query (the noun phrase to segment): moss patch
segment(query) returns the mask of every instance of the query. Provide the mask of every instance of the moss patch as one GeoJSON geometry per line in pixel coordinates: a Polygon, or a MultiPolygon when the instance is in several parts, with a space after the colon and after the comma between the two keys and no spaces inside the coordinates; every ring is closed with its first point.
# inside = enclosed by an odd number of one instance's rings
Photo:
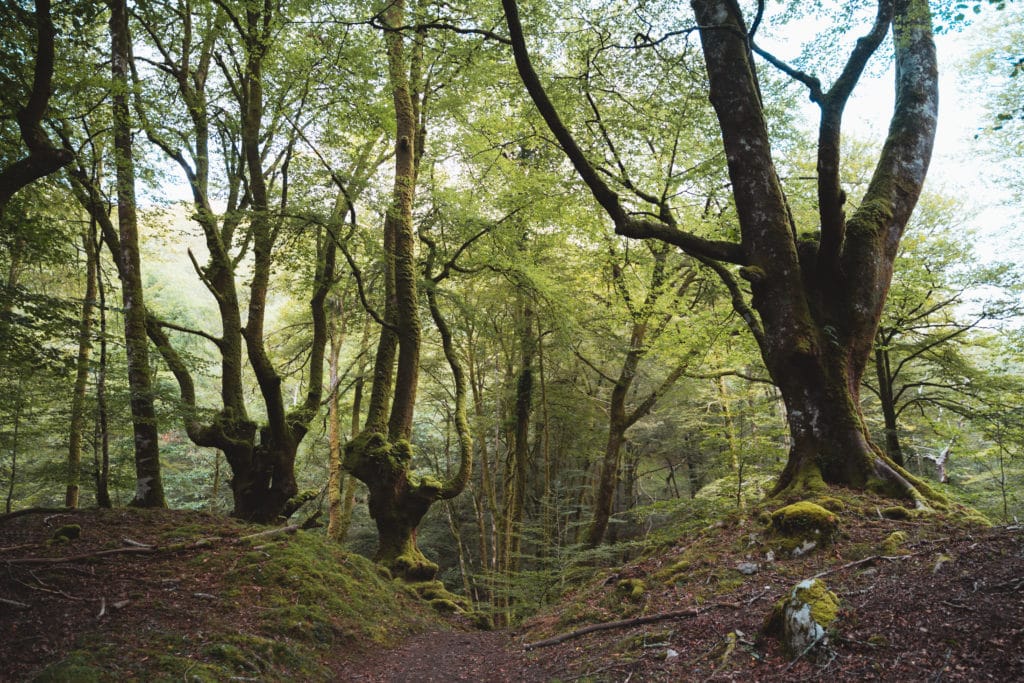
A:
{"type": "Polygon", "coordinates": [[[80,538],[82,530],[81,526],[78,524],[67,524],[57,529],[53,534],[51,540],[56,543],[65,543],[80,538]]]}
{"type": "Polygon", "coordinates": [[[635,602],[641,600],[647,589],[644,580],[634,578],[620,580],[617,585],[617,591],[620,595],[624,595],[629,599],[635,602]]]}
{"type": "Polygon", "coordinates": [[[880,546],[884,555],[893,555],[900,554],[902,549],[903,544],[907,542],[907,534],[903,531],[895,531],[887,536],[880,546]]]}
{"type": "Polygon", "coordinates": [[[838,516],[821,506],[807,501],[802,501],[781,508],[772,513],[773,546],[779,551],[796,556],[804,554],[816,548],[829,545],[837,535],[839,527],[838,516]]]}

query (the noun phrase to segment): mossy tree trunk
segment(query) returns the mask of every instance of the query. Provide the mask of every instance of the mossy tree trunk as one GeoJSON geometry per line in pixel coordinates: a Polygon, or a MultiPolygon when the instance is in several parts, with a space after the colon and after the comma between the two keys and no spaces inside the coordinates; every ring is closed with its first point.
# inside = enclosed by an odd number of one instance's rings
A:
{"type": "Polygon", "coordinates": [[[158,428],[148,359],[149,355],[140,256],[135,191],[135,169],[132,138],[132,124],[129,112],[129,77],[132,49],[128,26],[128,9],[125,0],[107,0],[110,9],[111,61],[113,89],[112,104],[119,242],[109,244],[116,260],[121,281],[128,380],[133,427],[136,489],[132,504],[141,507],[166,507],[160,467],[158,428]]]}
{"type": "Polygon", "coordinates": [[[533,101],[577,171],[614,222],[618,235],[666,241],[693,255],[718,274],[731,292],[733,305],[756,337],[764,362],[784,399],[792,441],[788,462],[774,492],[779,495],[820,481],[857,487],[876,486],[919,502],[936,495],[893,463],[871,442],[858,406],[859,387],[889,287],[898,243],[923,186],[935,136],[937,109],[937,68],[928,3],[924,0],[880,0],[872,28],[856,43],[835,83],[826,91],[818,79],[788,66],[759,49],[738,5],[730,0],[692,0],[700,33],[710,99],[718,118],[740,230],[740,242],[704,238],[679,228],[670,202],[626,184],[614,189],[591,163],[559,117],[529,59],[515,0],[502,0],[517,66],[533,101]],[[818,145],[818,226],[801,238],[775,169],[754,57],[755,51],[808,89],[821,111],[818,145]],[[847,220],[840,178],[840,139],[843,110],[867,63],[892,28],[897,94],[888,134],[863,200],[847,220]],[[623,190],[650,207],[645,213],[628,211],[620,196],[623,190]],[[749,300],[732,268],[749,283],[749,300]]]}
{"type": "Polygon", "coordinates": [[[442,277],[433,277],[426,293],[432,316],[440,332],[444,351],[452,371],[456,390],[456,426],[460,441],[460,465],[456,474],[443,483],[431,476],[419,476],[413,470],[411,436],[418,381],[421,338],[418,282],[422,275],[416,261],[413,207],[418,169],[426,134],[423,59],[425,29],[415,31],[409,44],[403,32],[391,28],[405,25],[405,2],[396,0],[382,14],[396,129],[394,152],[394,179],[391,200],[383,225],[384,306],[366,420],[362,431],[345,446],[344,467],[369,488],[368,508],[378,530],[378,547],[375,559],[398,576],[412,582],[433,579],[438,566],[426,558],[416,544],[416,528],[433,502],[454,497],[463,490],[468,480],[473,455],[465,406],[465,380],[446,324],[440,313],[433,288],[442,277]]]}

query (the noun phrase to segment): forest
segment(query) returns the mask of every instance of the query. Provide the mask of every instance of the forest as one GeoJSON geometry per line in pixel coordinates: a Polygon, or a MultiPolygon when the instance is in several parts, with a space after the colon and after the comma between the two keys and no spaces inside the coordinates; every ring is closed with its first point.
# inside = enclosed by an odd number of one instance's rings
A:
{"type": "MultiPolygon", "coordinates": [[[[34,566],[50,551],[4,534],[3,526],[67,514],[83,527],[129,513],[119,551],[143,554],[165,546],[131,532],[157,520],[213,525],[202,535],[303,550],[307,567],[359,562],[366,587],[383,575],[437,610],[503,630],[527,623],[597,576],[627,605],[654,589],[625,569],[707,527],[817,534],[761,550],[800,558],[832,536],[859,542],[863,525],[884,524],[889,550],[834,557],[842,569],[878,557],[890,562],[912,529],[911,558],[943,528],[1018,529],[1024,506],[1024,248],[1015,234],[1024,198],[1024,15],[1014,0],[825,2],[610,0],[480,3],[398,0],[365,3],[262,0],[1,0],[0,82],[0,557],[34,566]],[[955,108],[970,122],[954,131],[943,116],[955,108]]],[[[824,630],[778,666],[824,666],[807,653],[827,641],[824,630]]],[[[682,606],[645,604],[612,616],[678,613],[682,606]]],[[[265,679],[338,677],[338,671],[278,674],[260,668],[265,679]]],[[[201,552],[205,540],[179,540],[174,552],[201,552]]],[[[619,669],[606,676],[575,672],[585,680],[626,680],[619,669]]],[[[549,670],[507,680],[561,680],[549,670]]],[[[28,611],[29,603],[0,593],[1,604],[28,611]]],[[[737,627],[721,667],[745,638],[737,627]]],[[[75,593],[33,576],[41,591],[75,593]]],[[[51,537],[71,547],[81,530],[51,537]]],[[[706,584],[725,580],[705,562],[706,584]]]]}

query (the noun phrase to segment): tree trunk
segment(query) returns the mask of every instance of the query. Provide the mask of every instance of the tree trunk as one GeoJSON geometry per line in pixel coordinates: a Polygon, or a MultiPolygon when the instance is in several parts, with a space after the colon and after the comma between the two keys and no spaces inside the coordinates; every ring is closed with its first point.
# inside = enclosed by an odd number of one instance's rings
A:
{"type": "Polygon", "coordinates": [[[78,508],[81,470],[82,445],[86,422],[85,403],[89,371],[89,361],[92,346],[91,342],[93,310],[96,305],[97,291],[97,255],[94,248],[94,237],[91,231],[83,231],[82,243],[86,259],[86,288],[82,306],[82,316],[80,320],[75,382],[72,397],[65,505],[70,508],[78,508]]]}
{"type": "Polygon", "coordinates": [[[886,454],[893,462],[901,467],[905,466],[902,448],[899,438],[899,434],[889,351],[879,344],[875,345],[875,364],[878,383],[878,392],[884,420],[885,444],[886,454]]]}
{"type": "MultiPolygon", "coordinates": [[[[367,486],[369,493],[368,507],[378,531],[377,561],[406,581],[432,580],[438,568],[416,546],[416,528],[433,502],[454,497],[465,488],[471,469],[472,445],[465,413],[465,382],[460,363],[454,353],[451,336],[429,288],[427,297],[455,383],[456,423],[460,438],[460,467],[457,474],[444,483],[430,476],[413,475],[411,435],[418,381],[421,334],[418,281],[422,275],[416,263],[413,206],[419,160],[426,133],[422,109],[423,31],[416,33],[407,55],[404,34],[393,29],[384,32],[396,124],[393,189],[384,224],[384,253],[385,309],[374,367],[373,382],[365,426],[345,447],[344,467],[367,486]]],[[[386,7],[381,18],[387,27],[403,26],[405,7],[403,0],[397,0],[386,7]]]]}
{"type": "Polygon", "coordinates": [[[135,176],[131,126],[128,103],[131,44],[128,29],[128,12],[125,0],[110,0],[110,29],[112,49],[112,74],[115,90],[112,96],[120,252],[113,254],[120,262],[128,375],[135,448],[136,489],[132,504],[141,507],[166,507],[160,468],[158,430],[148,358],[148,343],[140,261],[135,195],[135,176]]]}
{"type": "Polygon", "coordinates": [[[775,493],[805,488],[816,480],[858,487],[878,486],[923,503],[924,497],[942,505],[944,498],[897,467],[871,444],[857,405],[858,388],[889,287],[896,250],[924,183],[936,132],[938,74],[928,3],[924,0],[880,1],[871,32],[858,40],[835,83],[826,92],[817,78],[790,69],[786,72],[807,87],[821,110],[818,146],[818,227],[801,239],[775,167],[753,52],[755,45],[738,4],[732,0],[692,0],[706,68],[709,98],[717,114],[740,231],[740,241],[709,240],[681,229],[667,200],[634,192],[657,210],[631,211],[588,158],[560,118],[530,61],[515,0],[502,0],[516,65],[533,102],[576,170],[613,221],[617,234],[632,238],[661,240],[676,245],[715,271],[730,291],[734,308],[752,331],[773,381],[781,388],[792,438],[790,457],[775,493]],[[864,198],[848,221],[843,208],[847,198],[840,185],[840,137],[843,111],[867,64],[892,28],[897,95],[887,137],[864,198]],[[727,264],[741,266],[738,274],[750,283],[750,302],[727,264]]]}
{"type": "MultiPolygon", "coordinates": [[[[344,496],[343,487],[344,473],[341,466],[342,448],[338,366],[340,352],[343,339],[343,334],[338,325],[333,325],[330,337],[329,368],[329,386],[331,391],[328,404],[328,420],[329,466],[327,490],[328,508],[328,518],[327,537],[337,543],[343,540],[342,516],[344,496]]],[[[335,314],[340,318],[343,314],[343,308],[339,300],[335,314]]]]}
{"type": "Polygon", "coordinates": [[[36,52],[32,88],[25,106],[17,110],[16,117],[21,135],[29,152],[28,156],[0,169],[0,213],[14,194],[31,182],[57,171],[71,162],[75,155],[69,150],[56,148],[51,142],[42,125],[51,94],[55,57],[55,28],[52,21],[50,0],[35,0],[36,33],[36,52]]]}
{"type": "MultiPolygon", "coordinates": [[[[98,305],[100,329],[100,351],[96,382],[96,409],[93,451],[97,506],[106,510],[113,507],[109,492],[109,475],[110,463],[107,396],[106,392],[107,352],[107,324],[105,287],[102,270],[98,269],[97,276],[98,305]]],[[[94,253],[98,256],[100,247],[99,243],[94,243],[94,253]]]]}

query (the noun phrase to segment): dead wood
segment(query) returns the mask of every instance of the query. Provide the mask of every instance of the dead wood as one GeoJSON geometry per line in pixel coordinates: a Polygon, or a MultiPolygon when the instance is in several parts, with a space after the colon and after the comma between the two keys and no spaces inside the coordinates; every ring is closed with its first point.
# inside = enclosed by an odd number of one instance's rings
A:
{"type": "Polygon", "coordinates": [[[759,599],[764,595],[763,591],[744,602],[722,602],[714,603],[701,607],[679,610],[675,610],[617,621],[594,624],[581,628],[577,630],[525,645],[524,649],[528,651],[561,643],[594,632],[606,630],[624,628],[667,620],[695,617],[715,609],[724,608],[738,609],[751,604],[759,599]]]}
{"type": "Polygon", "coordinates": [[[34,507],[23,509],[0,515],[0,525],[12,519],[31,514],[65,514],[79,512],[79,509],[66,507],[62,508],[40,507],[34,507]]]}

